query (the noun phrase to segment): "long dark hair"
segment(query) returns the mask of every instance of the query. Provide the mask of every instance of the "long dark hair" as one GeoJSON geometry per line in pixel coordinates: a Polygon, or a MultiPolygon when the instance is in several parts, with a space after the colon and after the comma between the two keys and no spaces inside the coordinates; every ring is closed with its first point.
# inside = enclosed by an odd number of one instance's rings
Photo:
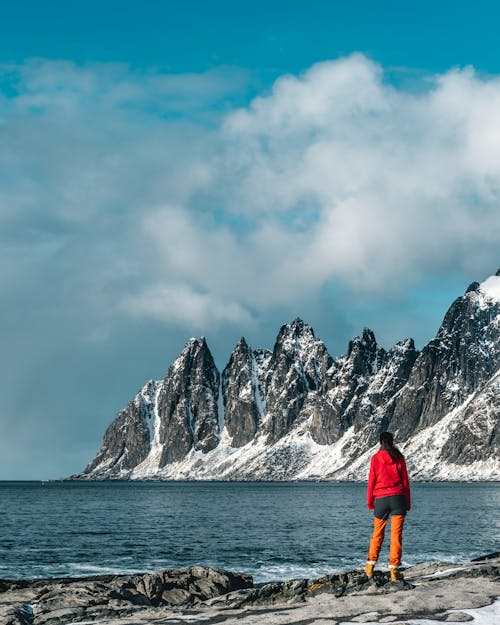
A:
{"type": "Polygon", "coordinates": [[[380,433],[379,439],[381,444],[385,444],[385,447],[388,452],[393,460],[396,461],[404,458],[403,454],[400,451],[394,444],[394,438],[392,433],[387,431],[380,433]]]}

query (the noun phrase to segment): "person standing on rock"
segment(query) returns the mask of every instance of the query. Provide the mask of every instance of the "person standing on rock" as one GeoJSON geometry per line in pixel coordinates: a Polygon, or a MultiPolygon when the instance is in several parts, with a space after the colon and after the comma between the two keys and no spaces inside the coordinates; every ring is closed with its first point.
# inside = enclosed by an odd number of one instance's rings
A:
{"type": "Polygon", "coordinates": [[[411,506],[410,488],[405,459],[403,455],[395,446],[393,440],[393,433],[383,431],[380,435],[380,449],[371,459],[367,493],[367,499],[368,509],[374,510],[374,524],[373,533],[371,538],[365,572],[369,579],[373,577],[375,565],[378,559],[384,538],[385,530],[389,516],[391,517],[391,531],[389,565],[391,581],[404,579],[399,569],[402,555],[402,536],[405,517],[411,506]]]}

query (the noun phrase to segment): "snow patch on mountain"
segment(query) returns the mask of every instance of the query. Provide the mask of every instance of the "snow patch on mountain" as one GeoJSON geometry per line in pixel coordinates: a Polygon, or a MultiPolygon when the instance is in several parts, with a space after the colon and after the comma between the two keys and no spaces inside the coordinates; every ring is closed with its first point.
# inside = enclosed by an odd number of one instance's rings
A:
{"type": "Polygon", "coordinates": [[[471,394],[463,404],[453,410],[437,423],[416,434],[401,448],[407,458],[409,471],[413,479],[428,480],[500,480],[500,458],[497,450],[493,450],[489,458],[457,464],[441,457],[443,450],[454,434],[460,430],[458,439],[462,441],[466,438],[462,430],[465,426],[468,432],[478,437],[477,445],[488,440],[494,434],[500,414],[500,371],[498,371],[486,387],[475,393],[471,394]],[[466,419],[467,412],[472,408],[473,418],[466,419]]]}
{"type": "Polygon", "coordinates": [[[480,290],[492,299],[500,303],[500,275],[495,275],[488,278],[480,284],[480,290]]]}
{"type": "Polygon", "coordinates": [[[160,442],[160,429],[161,423],[158,411],[158,402],[159,396],[162,390],[162,381],[154,381],[156,386],[153,405],[153,417],[150,421],[150,435],[151,447],[148,455],[132,472],[131,476],[132,480],[137,475],[145,478],[154,476],[157,471],[159,465],[163,447],[160,442]]]}

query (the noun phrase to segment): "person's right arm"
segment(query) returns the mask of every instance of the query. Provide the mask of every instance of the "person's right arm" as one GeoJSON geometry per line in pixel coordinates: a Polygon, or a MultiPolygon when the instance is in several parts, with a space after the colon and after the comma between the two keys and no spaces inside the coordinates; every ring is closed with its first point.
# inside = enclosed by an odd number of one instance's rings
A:
{"type": "Polygon", "coordinates": [[[402,465],[402,478],[404,491],[407,501],[407,511],[410,511],[411,507],[411,497],[409,481],[406,464],[405,460],[403,458],[402,465]]]}

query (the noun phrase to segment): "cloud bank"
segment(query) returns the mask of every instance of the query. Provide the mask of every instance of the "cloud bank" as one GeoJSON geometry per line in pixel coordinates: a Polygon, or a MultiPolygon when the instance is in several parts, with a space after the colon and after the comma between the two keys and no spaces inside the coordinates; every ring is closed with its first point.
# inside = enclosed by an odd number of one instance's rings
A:
{"type": "Polygon", "coordinates": [[[239,109],[227,105],[231,96],[245,88],[249,77],[228,67],[201,75],[177,76],[135,72],[118,63],[78,67],[71,63],[34,60],[20,66],[3,66],[2,77],[5,95],[0,101],[0,160],[3,170],[0,200],[5,260],[14,271],[1,271],[4,289],[56,278],[87,307],[94,306],[113,314],[151,317],[188,328],[230,323],[246,326],[260,313],[279,307],[294,306],[332,283],[341,283],[354,293],[392,294],[428,275],[473,269],[480,275],[495,268],[498,259],[500,170],[500,78],[477,76],[471,67],[426,78],[418,91],[409,92],[385,82],[383,68],[359,53],[343,59],[315,64],[300,76],[282,75],[268,92],[239,109]]]}

